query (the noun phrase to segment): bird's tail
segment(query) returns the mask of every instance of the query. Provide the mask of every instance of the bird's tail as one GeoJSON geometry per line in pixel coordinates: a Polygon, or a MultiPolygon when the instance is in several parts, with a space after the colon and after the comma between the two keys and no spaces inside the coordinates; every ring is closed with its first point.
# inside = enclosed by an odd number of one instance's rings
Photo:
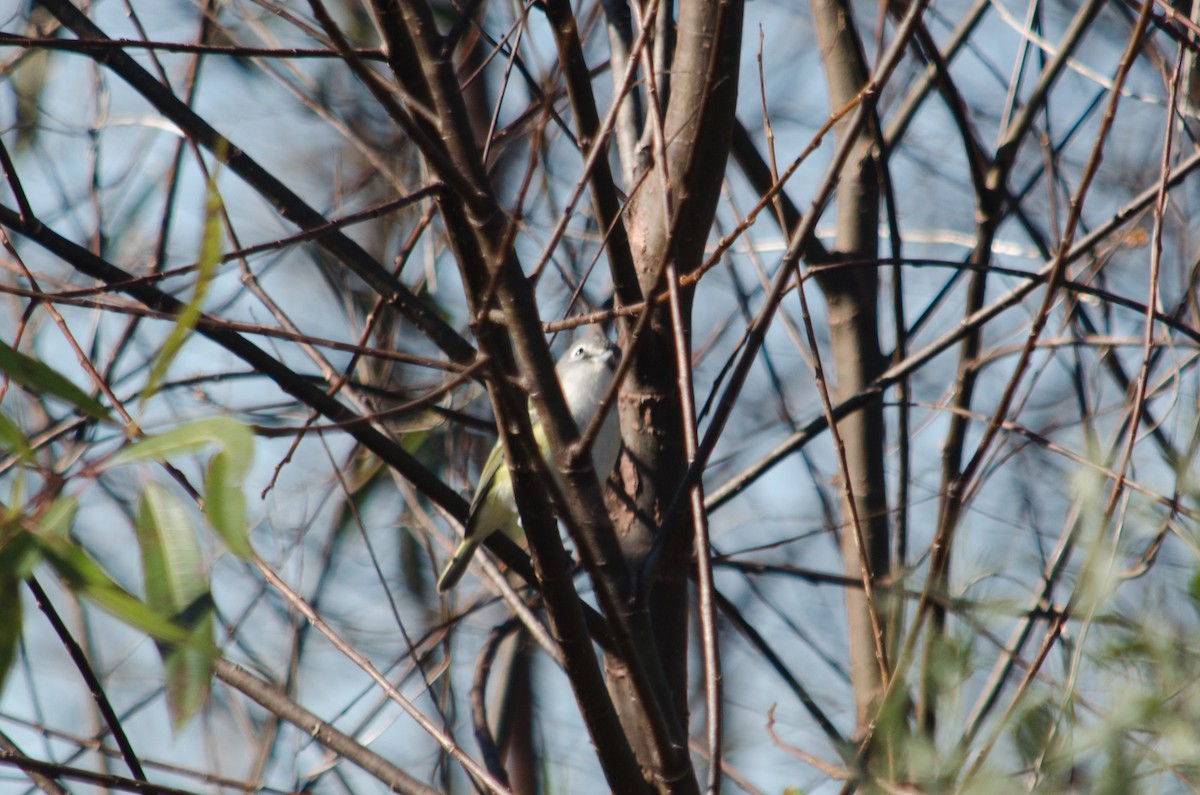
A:
{"type": "Polygon", "coordinates": [[[443,593],[454,587],[466,572],[478,545],[477,541],[464,539],[456,549],[452,556],[443,569],[437,581],[436,588],[439,593],[443,593]]]}

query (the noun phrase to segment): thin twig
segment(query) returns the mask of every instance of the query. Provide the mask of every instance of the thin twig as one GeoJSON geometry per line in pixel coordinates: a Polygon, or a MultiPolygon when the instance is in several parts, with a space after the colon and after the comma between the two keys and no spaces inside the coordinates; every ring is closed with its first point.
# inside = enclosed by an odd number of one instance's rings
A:
{"type": "Polygon", "coordinates": [[[431,721],[376,668],[373,663],[338,635],[335,630],[322,619],[303,598],[289,586],[261,558],[255,557],[252,562],[253,566],[285,599],[298,612],[329,640],[334,647],[363,671],[429,735],[445,751],[489,789],[495,793],[509,793],[508,788],[494,777],[479,763],[468,755],[454,740],[431,721]]]}
{"type": "Polygon", "coordinates": [[[37,580],[32,576],[26,579],[26,584],[33,596],[36,605],[45,615],[84,681],[96,705],[121,753],[122,758],[129,769],[134,779],[141,782],[147,781],[145,774],[119,719],[110,702],[84,651],[75,640],[37,580]]]}

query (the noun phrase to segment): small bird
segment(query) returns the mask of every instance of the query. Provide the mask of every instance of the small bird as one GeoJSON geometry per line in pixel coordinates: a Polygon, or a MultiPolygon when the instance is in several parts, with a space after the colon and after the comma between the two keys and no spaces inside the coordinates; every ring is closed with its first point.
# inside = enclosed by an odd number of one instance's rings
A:
{"type": "MultiPolygon", "coordinates": [[[[475,550],[494,532],[501,531],[516,541],[523,538],[516,506],[511,475],[506,463],[501,442],[497,441],[484,465],[470,508],[463,538],[439,576],[436,587],[439,593],[447,591],[459,581],[467,569],[475,550]]],[[[620,349],[600,333],[593,333],[575,341],[557,363],[556,372],[568,407],[581,434],[591,421],[610,385],[620,360],[620,349]]],[[[621,442],[616,411],[610,409],[591,447],[592,464],[602,484],[615,465],[621,442]]],[[[560,480],[558,473],[550,459],[549,445],[540,421],[531,409],[530,413],[535,441],[551,472],[560,480]]]]}

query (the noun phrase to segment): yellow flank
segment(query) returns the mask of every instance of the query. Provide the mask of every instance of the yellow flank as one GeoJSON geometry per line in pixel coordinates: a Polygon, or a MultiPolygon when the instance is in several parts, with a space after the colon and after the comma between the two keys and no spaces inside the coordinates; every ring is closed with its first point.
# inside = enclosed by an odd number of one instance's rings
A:
{"type": "MultiPolygon", "coordinates": [[[[456,585],[468,568],[475,551],[492,533],[500,531],[520,544],[524,536],[516,509],[511,477],[505,461],[502,444],[497,442],[484,465],[467,520],[463,538],[438,578],[437,591],[444,592],[456,585]]],[[[592,335],[572,344],[556,368],[568,407],[581,430],[591,420],[610,383],[619,359],[619,350],[603,336],[592,335]]],[[[615,410],[610,410],[591,450],[594,468],[602,484],[612,470],[621,443],[615,410]]],[[[558,473],[549,459],[549,447],[540,422],[531,408],[530,415],[536,445],[551,472],[559,479],[558,473]]]]}

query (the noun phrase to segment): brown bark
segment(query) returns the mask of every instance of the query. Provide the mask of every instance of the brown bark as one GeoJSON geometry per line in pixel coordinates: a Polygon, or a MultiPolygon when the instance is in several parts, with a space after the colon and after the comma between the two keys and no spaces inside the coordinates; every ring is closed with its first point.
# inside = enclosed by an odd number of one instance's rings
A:
{"type": "MultiPolygon", "coordinates": [[[[843,513],[839,539],[846,576],[875,581],[887,575],[890,561],[886,488],[883,465],[885,447],[882,403],[877,398],[837,423],[837,433],[845,447],[847,472],[842,474],[843,513]],[[860,551],[854,521],[858,522],[864,549],[860,551]],[[863,572],[864,558],[870,571],[863,572]],[[846,502],[854,499],[854,511],[846,502]]],[[[877,320],[878,278],[876,270],[867,266],[830,270],[820,283],[827,300],[830,342],[837,382],[832,395],[838,402],[864,391],[883,370],[884,362],[879,348],[877,320]]],[[[863,263],[878,258],[879,182],[876,146],[877,125],[869,124],[860,132],[837,191],[837,236],[832,261],[863,263]]],[[[871,606],[863,589],[846,590],[847,630],[858,733],[863,733],[874,718],[884,683],[886,639],[875,638],[875,627],[885,621],[886,613],[879,604],[871,606]]],[[[867,83],[868,73],[860,40],[849,7],[838,0],[812,0],[816,36],[824,61],[826,79],[834,109],[850,103],[867,83]]],[[[844,123],[836,129],[841,137],[844,123]]]]}
{"type": "MultiPolygon", "coordinates": [[[[642,173],[628,205],[629,235],[641,293],[648,296],[664,289],[663,276],[669,261],[684,275],[699,266],[714,214],[730,145],[737,91],[742,16],[739,2],[692,2],[681,5],[671,70],[670,99],[665,112],[647,114],[651,125],[662,118],[662,136],[653,135],[649,166],[642,173]]],[[[666,306],[654,308],[632,351],[635,360],[618,398],[625,449],[620,466],[616,526],[622,549],[634,572],[642,571],[668,508],[680,491],[687,466],[682,433],[684,418],[679,396],[680,382],[674,351],[675,332],[666,306]]],[[[693,552],[691,525],[685,512],[675,526],[661,529],[666,535],[652,580],[635,599],[631,622],[660,662],[673,720],[685,732],[688,725],[688,642],[690,602],[688,584],[693,552]]],[[[607,668],[619,709],[630,703],[619,661],[610,661],[607,668]]],[[[690,325],[691,290],[682,294],[683,324],[690,325]]],[[[634,745],[644,754],[645,744],[634,737],[634,745]]],[[[680,330],[690,340],[690,327],[680,330]]]]}

